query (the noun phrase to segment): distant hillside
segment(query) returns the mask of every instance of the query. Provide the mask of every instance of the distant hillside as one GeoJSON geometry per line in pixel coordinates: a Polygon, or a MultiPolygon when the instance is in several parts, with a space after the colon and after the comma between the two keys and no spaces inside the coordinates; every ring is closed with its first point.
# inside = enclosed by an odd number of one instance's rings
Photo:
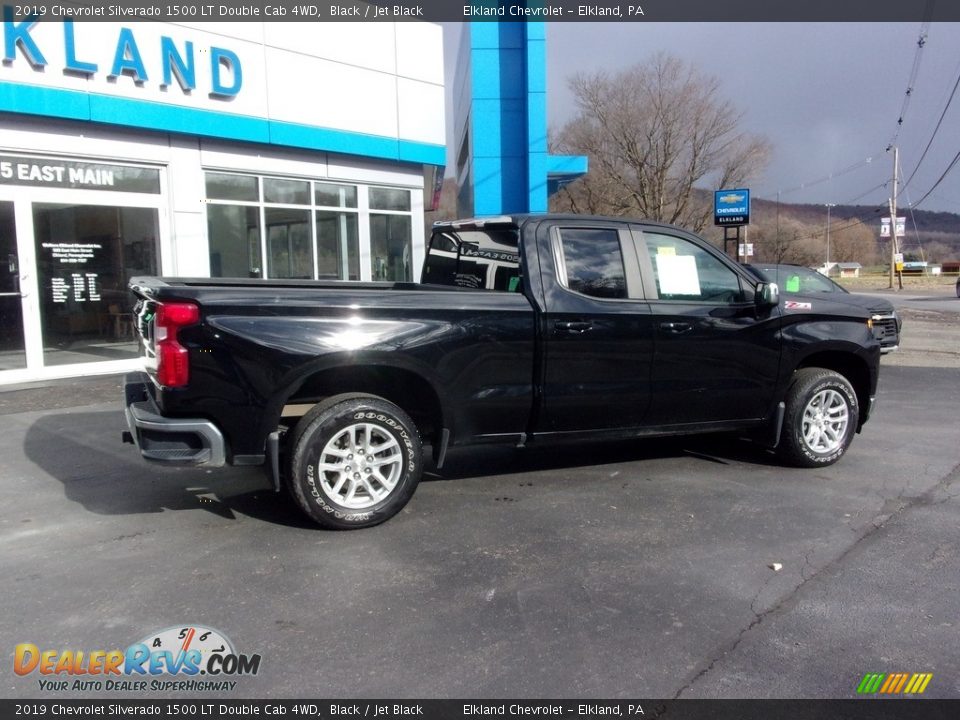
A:
{"type": "MultiPolygon", "coordinates": [[[[755,245],[756,260],[773,260],[815,265],[826,260],[826,234],[827,214],[825,205],[784,203],[753,197],[751,223],[747,231],[748,240],[755,245]]],[[[889,258],[889,242],[879,238],[880,218],[888,213],[886,208],[873,205],[836,205],[830,210],[831,241],[830,260],[835,261],[858,261],[865,265],[881,264],[889,258]]],[[[902,209],[897,214],[907,217],[907,236],[901,242],[901,247],[908,259],[923,259],[934,262],[960,260],[960,214],[920,210],[911,213],[902,209]]],[[[426,214],[427,228],[436,220],[455,218],[457,189],[453,178],[444,180],[439,211],[426,214]]],[[[702,234],[718,245],[722,245],[723,230],[710,226],[702,234]]],[[[698,190],[696,202],[712,206],[712,192],[698,190]]]]}
{"type": "MultiPolygon", "coordinates": [[[[906,236],[901,239],[901,248],[908,258],[923,259],[935,262],[960,259],[960,214],[921,210],[910,211],[905,208],[899,208],[897,215],[906,218],[906,236]]],[[[889,217],[887,206],[867,205],[837,205],[830,209],[831,233],[835,235],[847,231],[868,231],[877,243],[881,242],[879,235],[882,217],[889,217]]],[[[801,204],[779,203],[779,218],[781,229],[785,223],[796,222],[811,230],[809,234],[825,242],[827,217],[826,206],[821,204],[801,204]]],[[[752,203],[752,223],[777,226],[778,202],[753,198],[752,203]]],[[[883,243],[888,254],[889,246],[884,238],[883,243]]],[[[867,257],[868,263],[873,258],[867,257]]]]}

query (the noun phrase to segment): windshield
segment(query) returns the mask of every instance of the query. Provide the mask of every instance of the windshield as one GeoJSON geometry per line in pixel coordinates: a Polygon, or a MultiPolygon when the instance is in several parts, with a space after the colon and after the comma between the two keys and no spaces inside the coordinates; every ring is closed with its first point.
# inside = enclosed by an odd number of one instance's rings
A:
{"type": "Polygon", "coordinates": [[[772,265],[768,266],[753,266],[769,281],[777,283],[781,291],[790,294],[832,293],[846,293],[846,290],[819,272],[804,267],[785,265],[772,265]]]}

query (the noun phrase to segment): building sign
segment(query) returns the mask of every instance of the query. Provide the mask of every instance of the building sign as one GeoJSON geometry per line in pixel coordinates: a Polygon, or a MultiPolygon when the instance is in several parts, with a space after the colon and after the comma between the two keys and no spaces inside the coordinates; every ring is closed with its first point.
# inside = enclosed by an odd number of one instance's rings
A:
{"type": "Polygon", "coordinates": [[[74,302],[97,301],[101,299],[98,287],[98,275],[94,273],[73,273],[68,276],[55,277],[51,278],[52,303],[66,304],[70,299],[74,302]]]}
{"type": "Polygon", "coordinates": [[[714,224],[720,226],[739,226],[749,224],[750,208],[750,189],[715,190],[714,215],[714,224]]]}
{"type": "Polygon", "coordinates": [[[103,263],[102,255],[104,248],[102,243],[57,242],[44,242],[40,244],[41,258],[41,266],[50,270],[51,301],[55,304],[78,303],[89,301],[99,301],[101,297],[99,287],[99,273],[85,267],[89,264],[98,267],[103,263]]]}
{"type": "Polygon", "coordinates": [[[33,157],[23,157],[0,155],[0,185],[18,185],[78,189],[91,189],[154,194],[160,194],[160,171],[155,169],[33,157]]]}
{"type": "MultiPolygon", "coordinates": [[[[896,233],[897,237],[904,237],[905,235],[906,216],[899,216],[896,220],[896,233]]],[[[890,238],[890,217],[883,217],[881,220],[881,228],[880,237],[885,238],[890,238]]]]}
{"type": "Polygon", "coordinates": [[[179,42],[170,36],[161,35],[158,48],[153,42],[138,38],[132,27],[118,27],[114,35],[96,46],[96,53],[82,55],[78,50],[76,26],[72,19],[62,20],[63,33],[59,35],[55,53],[51,42],[35,32],[39,24],[34,17],[16,22],[13,7],[3,6],[4,64],[13,64],[19,54],[36,71],[46,72],[51,62],[47,56],[62,58],[62,73],[69,75],[93,78],[99,74],[113,80],[123,76],[129,77],[138,85],[154,82],[164,89],[176,84],[184,94],[198,89],[198,57],[206,61],[200,72],[207,72],[203,88],[211,98],[230,99],[240,92],[243,82],[242,63],[235,51],[215,46],[195,48],[194,42],[187,40],[179,42]]]}
{"type": "Polygon", "coordinates": [[[438,166],[445,165],[445,145],[442,28],[428,23],[315,23],[256,21],[244,16],[243,22],[198,22],[205,5],[170,5],[180,14],[179,22],[110,21],[111,10],[131,10],[121,3],[107,6],[107,18],[75,14],[87,4],[70,2],[52,5],[60,10],[33,15],[38,5],[4,5],[0,33],[0,112],[131,127],[145,130],[341,153],[438,166]]]}

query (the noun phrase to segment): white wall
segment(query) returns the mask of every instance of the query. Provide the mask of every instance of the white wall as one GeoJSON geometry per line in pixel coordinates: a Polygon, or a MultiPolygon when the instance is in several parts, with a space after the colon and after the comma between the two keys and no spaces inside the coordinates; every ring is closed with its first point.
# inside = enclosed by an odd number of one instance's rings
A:
{"type": "MultiPolygon", "coordinates": [[[[134,46],[121,42],[124,23],[76,22],[65,27],[63,22],[45,20],[32,25],[28,35],[47,63],[43,68],[33,66],[28,56],[29,44],[20,43],[12,59],[0,64],[0,81],[209,111],[444,146],[442,27],[428,23],[354,23],[262,22],[181,24],[142,22],[127,23],[134,46]],[[227,49],[239,57],[243,76],[241,89],[230,98],[209,97],[212,86],[210,51],[214,47],[227,49]],[[186,93],[174,78],[169,87],[163,88],[164,59],[160,44],[163,36],[169,37],[181,55],[187,55],[187,42],[192,42],[197,88],[186,93]],[[141,83],[129,73],[109,78],[118,50],[129,59],[133,46],[140,55],[146,77],[141,83]],[[96,71],[69,72],[65,33],[75,38],[74,63],[96,64],[96,71]]],[[[226,84],[232,83],[232,75],[224,69],[220,75],[226,84]]],[[[46,107],[42,114],[57,114],[56,108],[46,107]]]]}

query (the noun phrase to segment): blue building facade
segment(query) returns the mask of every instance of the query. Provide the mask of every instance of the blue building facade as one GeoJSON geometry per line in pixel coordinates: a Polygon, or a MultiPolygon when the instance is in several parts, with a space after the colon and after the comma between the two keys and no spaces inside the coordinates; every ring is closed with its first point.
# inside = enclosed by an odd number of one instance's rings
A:
{"type": "Polygon", "coordinates": [[[587,158],[580,156],[552,156],[548,151],[546,97],[546,30],[543,22],[474,22],[464,26],[454,83],[454,125],[456,141],[456,176],[458,187],[458,215],[464,217],[548,211],[548,196],[561,185],[587,173],[587,158]]]}

